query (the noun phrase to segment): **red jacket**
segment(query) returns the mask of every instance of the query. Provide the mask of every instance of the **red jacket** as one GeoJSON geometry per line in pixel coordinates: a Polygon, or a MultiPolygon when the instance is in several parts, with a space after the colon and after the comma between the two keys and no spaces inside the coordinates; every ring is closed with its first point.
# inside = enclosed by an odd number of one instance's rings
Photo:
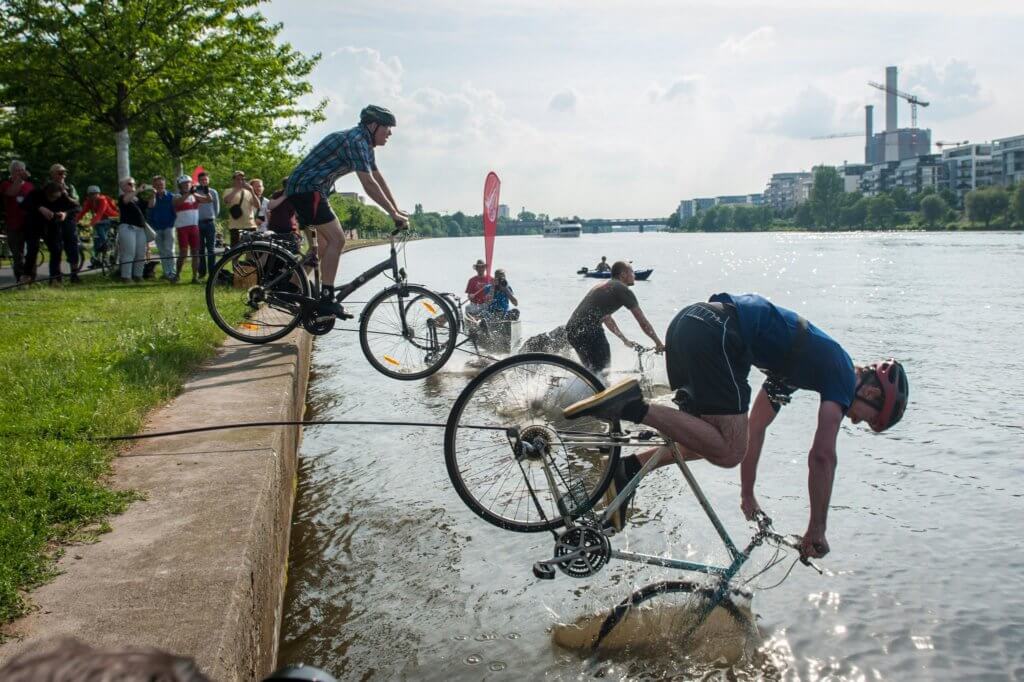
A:
{"type": "Polygon", "coordinates": [[[94,199],[92,196],[86,198],[76,219],[76,222],[80,221],[86,213],[92,212],[93,216],[90,222],[92,226],[103,220],[120,217],[117,206],[111,198],[103,194],[97,194],[94,199]]]}

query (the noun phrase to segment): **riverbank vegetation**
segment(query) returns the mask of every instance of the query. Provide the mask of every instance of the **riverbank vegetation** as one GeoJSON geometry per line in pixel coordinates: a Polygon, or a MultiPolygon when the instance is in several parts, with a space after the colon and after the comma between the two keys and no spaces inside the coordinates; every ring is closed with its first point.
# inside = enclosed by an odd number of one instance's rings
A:
{"type": "Polygon", "coordinates": [[[46,580],[52,573],[52,561],[62,544],[82,537],[83,529],[93,533],[102,528],[105,516],[122,510],[133,494],[109,489],[103,483],[116,448],[110,444],[88,440],[93,437],[137,432],[147,411],[178,393],[186,377],[199,363],[212,356],[224,335],[210,322],[201,287],[157,281],[122,286],[96,276],[85,278],[81,285],[51,288],[38,285],[0,294],[0,349],[0,374],[3,378],[4,399],[0,403],[0,574],[0,623],[15,618],[27,608],[22,591],[46,580]]]}

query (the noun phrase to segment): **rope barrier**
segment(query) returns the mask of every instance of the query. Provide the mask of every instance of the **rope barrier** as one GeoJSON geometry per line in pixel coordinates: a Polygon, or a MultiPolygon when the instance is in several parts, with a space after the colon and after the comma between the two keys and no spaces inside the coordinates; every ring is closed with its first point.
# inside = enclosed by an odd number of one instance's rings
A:
{"type": "MultiPolygon", "coordinates": [[[[365,426],[404,426],[434,428],[446,428],[446,423],[365,420],[293,420],[291,421],[269,421],[238,423],[201,427],[154,433],[115,436],[97,437],[90,440],[108,442],[119,441],[138,440],[162,437],[231,429],[276,426],[352,425],[365,426]]],[[[499,431],[506,431],[508,427],[496,426],[472,425],[460,425],[460,428],[499,431]]]]}

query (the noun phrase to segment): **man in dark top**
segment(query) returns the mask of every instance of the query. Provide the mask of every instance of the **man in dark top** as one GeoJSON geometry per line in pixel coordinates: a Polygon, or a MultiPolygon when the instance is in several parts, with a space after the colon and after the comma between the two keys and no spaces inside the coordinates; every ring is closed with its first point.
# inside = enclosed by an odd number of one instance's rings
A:
{"type": "Polygon", "coordinates": [[[611,277],[608,281],[595,285],[586,295],[572,314],[566,325],[567,340],[572,345],[584,366],[594,372],[601,372],[608,368],[611,358],[609,345],[602,327],[602,323],[629,348],[635,345],[619,329],[611,315],[624,306],[633,314],[644,333],[654,341],[657,353],[663,351],[664,347],[639,305],[635,295],[628,289],[635,281],[632,267],[627,263],[618,260],[611,268],[611,277]]]}
{"type": "MultiPolygon", "coordinates": [[[[49,182],[45,186],[30,193],[25,203],[29,230],[27,262],[25,264],[26,274],[33,280],[36,275],[36,261],[38,254],[39,238],[45,239],[50,253],[49,273],[52,286],[61,282],[61,247],[64,227],[67,223],[69,214],[76,215],[79,206],[68,194],[61,184],[49,182]]],[[[76,282],[78,278],[72,269],[71,280],[76,282]]]]}
{"type": "MultiPolygon", "coordinates": [[[[830,550],[824,533],[836,464],[836,438],[844,415],[854,423],[866,422],[878,433],[900,421],[908,401],[909,385],[901,364],[891,359],[866,366],[855,366],[838,342],[794,312],[775,305],[759,295],[716,294],[709,301],[684,307],[674,318],[667,331],[666,367],[679,409],[646,404],[635,380],[626,381],[565,409],[566,417],[573,418],[589,414],[608,419],[621,418],[653,427],[673,438],[686,460],[702,458],[721,467],[741,466],[741,506],[748,519],[759,510],[754,493],[756,471],[767,428],[795,390],[804,389],[819,393],[820,399],[816,429],[809,455],[810,520],[800,550],[804,557],[822,557],[830,550]],[[751,393],[747,378],[752,364],[769,375],[747,416],[751,393]]],[[[652,457],[658,457],[658,467],[675,461],[667,448],[656,448],[622,460],[614,476],[618,490],[652,457]]],[[[622,517],[612,523],[621,528],[622,517]]]]}
{"type": "Polygon", "coordinates": [[[602,256],[600,261],[595,267],[595,272],[601,273],[610,271],[611,267],[607,262],[607,256],[602,256]]]}

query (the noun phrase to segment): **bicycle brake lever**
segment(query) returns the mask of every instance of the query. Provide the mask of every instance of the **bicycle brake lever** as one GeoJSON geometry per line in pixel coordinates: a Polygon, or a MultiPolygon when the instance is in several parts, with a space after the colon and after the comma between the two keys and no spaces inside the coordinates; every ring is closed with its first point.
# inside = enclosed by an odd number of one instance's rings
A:
{"type": "Polygon", "coordinates": [[[812,568],[817,571],[820,575],[824,575],[824,570],[819,566],[808,558],[801,556],[800,559],[801,563],[812,568]]]}

